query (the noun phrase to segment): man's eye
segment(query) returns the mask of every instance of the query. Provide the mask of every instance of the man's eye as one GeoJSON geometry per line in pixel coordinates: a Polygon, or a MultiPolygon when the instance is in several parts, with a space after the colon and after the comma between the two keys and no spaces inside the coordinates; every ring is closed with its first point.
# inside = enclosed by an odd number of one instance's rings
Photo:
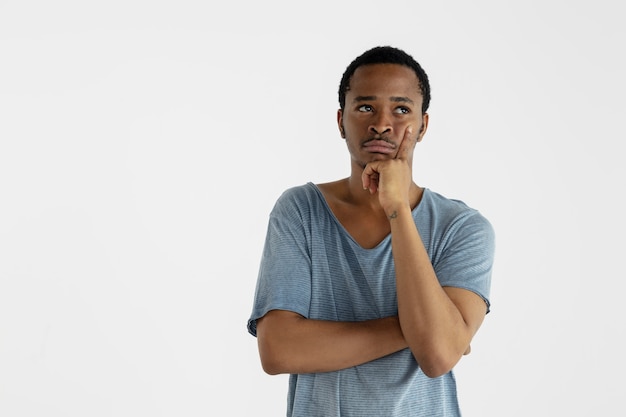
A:
{"type": "Polygon", "coordinates": [[[406,114],[410,113],[410,109],[406,107],[399,107],[395,109],[395,112],[401,114],[406,114]]]}
{"type": "Polygon", "coordinates": [[[372,111],[372,107],[369,105],[363,105],[359,107],[358,106],[358,111],[363,112],[368,112],[372,111]]]}

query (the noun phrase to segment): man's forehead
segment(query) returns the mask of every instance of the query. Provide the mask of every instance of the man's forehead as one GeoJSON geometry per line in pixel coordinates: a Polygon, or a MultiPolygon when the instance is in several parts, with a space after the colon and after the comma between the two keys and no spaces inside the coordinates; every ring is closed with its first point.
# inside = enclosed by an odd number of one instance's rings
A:
{"type": "Polygon", "coordinates": [[[350,80],[346,93],[351,95],[355,94],[360,97],[372,97],[380,98],[381,94],[388,98],[393,97],[395,101],[402,97],[408,98],[414,100],[422,95],[419,80],[416,74],[411,68],[397,64],[369,64],[357,68],[350,80]]]}

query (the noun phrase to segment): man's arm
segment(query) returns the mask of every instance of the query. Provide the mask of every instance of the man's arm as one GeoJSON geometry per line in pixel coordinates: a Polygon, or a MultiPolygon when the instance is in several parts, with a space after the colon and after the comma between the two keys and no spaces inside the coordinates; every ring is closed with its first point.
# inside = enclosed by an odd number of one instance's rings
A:
{"type": "Polygon", "coordinates": [[[307,319],[296,313],[283,310],[272,310],[257,321],[257,337],[260,356],[263,369],[269,374],[291,373],[296,374],[334,371],[362,364],[406,348],[407,344],[403,336],[397,316],[359,322],[338,322],[307,319]]]}
{"type": "Polygon", "coordinates": [[[412,216],[410,200],[410,192],[413,187],[411,172],[411,156],[417,139],[412,137],[412,129],[408,127],[395,159],[372,162],[365,167],[362,177],[364,187],[374,194],[378,194],[379,201],[390,222],[393,255],[396,272],[396,280],[399,320],[402,332],[414,356],[425,374],[430,377],[437,377],[450,371],[463,355],[469,353],[470,342],[482,323],[488,308],[482,298],[470,291],[451,287],[443,288],[437,278],[412,216]]]}
{"type": "Polygon", "coordinates": [[[483,299],[471,291],[450,287],[441,287],[418,232],[409,209],[397,213],[396,217],[391,220],[393,253],[396,267],[396,281],[398,297],[398,309],[401,328],[412,352],[424,373],[431,377],[439,376],[450,371],[468,349],[471,341],[484,319],[487,307],[483,299]]]}

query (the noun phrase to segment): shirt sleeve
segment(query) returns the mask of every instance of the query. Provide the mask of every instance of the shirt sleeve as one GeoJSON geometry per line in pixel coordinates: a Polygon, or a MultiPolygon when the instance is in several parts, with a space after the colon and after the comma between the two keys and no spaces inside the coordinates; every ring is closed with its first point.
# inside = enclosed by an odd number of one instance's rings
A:
{"type": "Polygon", "coordinates": [[[456,220],[449,228],[446,234],[445,242],[439,255],[433,263],[434,268],[441,285],[461,288],[469,290],[481,296],[487,305],[487,313],[490,308],[490,290],[495,248],[495,235],[492,225],[479,212],[475,211],[456,220]]]}
{"type": "Polygon", "coordinates": [[[249,333],[256,337],[256,320],[262,317],[268,312],[276,309],[292,311],[308,318],[311,296],[311,269],[310,240],[303,221],[307,215],[292,201],[283,196],[277,202],[270,215],[267,232],[258,275],[252,312],[247,325],[249,333]]]}

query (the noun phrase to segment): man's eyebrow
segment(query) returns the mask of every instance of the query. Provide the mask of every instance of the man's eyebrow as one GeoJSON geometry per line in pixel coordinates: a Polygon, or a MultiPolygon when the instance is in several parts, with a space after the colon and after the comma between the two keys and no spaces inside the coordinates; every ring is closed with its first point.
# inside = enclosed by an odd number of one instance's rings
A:
{"type": "MultiPolygon", "coordinates": [[[[414,104],[413,100],[407,97],[401,96],[393,96],[388,99],[393,102],[405,103],[414,104]]],[[[376,100],[378,96],[358,96],[353,99],[353,102],[372,101],[376,100]]]]}
{"type": "Polygon", "coordinates": [[[374,96],[358,96],[353,99],[354,102],[370,101],[374,101],[378,97],[374,96]]]}
{"type": "Polygon", "coordinates": [[[401,96],[399,97],[395,96],[390,98],[390,101],[395,102],[400,102],[405,103],[414,104],[413,100],[409,99],[411,98],[401,96]]]}

